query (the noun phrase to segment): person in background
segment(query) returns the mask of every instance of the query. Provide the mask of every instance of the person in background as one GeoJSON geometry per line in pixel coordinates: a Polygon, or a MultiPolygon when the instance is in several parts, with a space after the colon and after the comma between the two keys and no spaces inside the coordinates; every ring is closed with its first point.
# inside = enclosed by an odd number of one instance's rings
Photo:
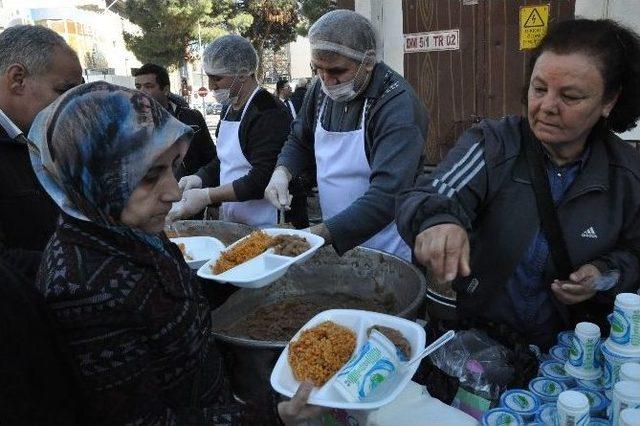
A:
{"type": "Polygon", "coordinates": [[[166,109],[144,93],[102,82],[94,82],[72,89],[38,115],[29,133],[32,164],[40,182],[62,210],[61,219],[44,255],[36,286],[53,314],[53,322],[72,358],[72,366],[83,395],[80,424],[176,424],[181,425],[238,424],[241,411],[231,396],[211,330],[210,309],[180,251],[163,233],[166,214],[180,195],[175,173],[193,135],[193,130],[170,115],[166,109]]]}
{"type": "Polygon", "coordinates": [[[620,292],[637,292],[640,273],[640,155],[614,134],[633,128],[640,115],[640,42],[638,35],[612,21],[579,19],[562,22],[550,30],[531,57],[526,102],[526,117],[509,116],[499,120],[486,119],[465,133],[432,174],[420,178],[414,188],[402,195],[397,205],[397,221],[405,241],[413,247],[417,261],[426,266],[440,283],[452,281],[457,294],[459,317],[467,320],[503,324],[521,333],[528,341],[546,349],[552,344],[558,331],[574,327],[576,321],[587,320],[604,326],[606,314],[611,312],[615,295],[620,292]],[[552,234],[542,227],[533,182],[549,187],[548,205],[555,205],[562,239],[567,249],[550,244],[552,234]],[[560,251],[566,252],[569,258],[565,263],[558,260],[560,251]],[[537,159],[541,173],[530,173],[537,159]]]}
{"type": "Polygon", "coordinates": [[[303,101],[306,94],[309,83],[309,78],[302,78],[297,81],[296,86],[290,98],[290,100],[293,104],[297,115],[302,107],[303,101]]]}
{"type": "MultiPolygon", "coordinates": [[[[41,252],[54,231],[59,210],[40,186],[30,165],[26,143],[8,136],[8,127],[16,126],[26,136],[36,114],[63,93],[82,82],[82,70],[77,55],[59,34],[42,26],[21,25],[8,28],[0,34],[0,108],[10,121],[0,126],[0,230],[0,245],[5,249],[17,249],[41,252]]],[[[36,268],[39,261],[39,255],[29,256],[17,255],[16,262],[24,261],[26,269],[36,268]]],[[[34,271],[24,271],[28,276],[32,276],[34,271]]]]}
{"type": "MultiPolygon", "coordinates": [[[[220,216],[222,220],[263,227],[276,225],[279,211],[264,198],[264,191],[273,170],[277,157],[289,132],[291,119],[278,100],[266,90],[259,86],[255,74],[258,63],[257,53],[249,41],[237,35],[228,35],[219,38],[206,47],[204,54],[204,68],[217,101],[223,104],[220,121],[216,130],[217,157],[194,175],[183,177],[178,184],[184,191],[182,200],[174,205],[169,215],[170,220],[187,217],[209,205],[221,203],[220,216]]],[[[298,228],[307,226],[306,211],[294,211],[286,220],[298,228]]]]}
{"type": "Polygon", "coordinates": [[[322,236],[340,255],[358,245],[379,249],[409,260],[412,252],[398,234],[394,220],[395,197],[398,192],[413,185],[422,168],[422,154],[427,133],[428,118],[426,110],[409,84],[385,64],[376,60],[376,37],[371,23],[359,14],[348,10],[336,10],[323,15],[309,30],[312,66],[318,76],[306,97],[301,112],[293,123],[290,135],[278,158],[277,166],[265,191],[265,197],[275,206],[288,208],[292,202],[288,187],[292,177],[299,176],[315,162],[317,167],[317,180],[323,223],[311,227],[311,231],[322,236]]]}
{"type": "Polygon", "coordinates": [[[283,103],[294,120],[296,118],[297,114],[295,107],[291,101],[292,91],[291,87],[287,79],[280,79],[276,84],[276,95],[283,103]]]}
{"type": "MultiPolygon", "coordinates": [[[[135,82],[135,88],[151,96],[181,122],[191,126],[197,126],[196,132],[185,157],[177,172],[177,179],[196,173],[199,169],[209,163],[216,155],[216,149],[211,137],[205,119],[199,111],[187,107],[183,101],[179,103],[171,98],[169,75],[166,68],[148,62],[134,72],[135,82]]],[[[179,97],[174,95],[175,99],[179,97]]]]}

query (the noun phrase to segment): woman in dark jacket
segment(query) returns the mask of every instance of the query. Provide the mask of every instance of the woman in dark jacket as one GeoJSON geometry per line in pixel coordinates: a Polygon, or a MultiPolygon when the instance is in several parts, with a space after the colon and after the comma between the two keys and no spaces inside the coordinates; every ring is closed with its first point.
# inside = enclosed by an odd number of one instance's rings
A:
{"type": "Polygon", "coordinates": [[[86,401],[82,411],[83,424],[230,424],[239,416],[224,380],[222,361],[211,338],[209,309],[177,247],[168,241],[162,232],[166,213],[181,196],[173,173],[188,147],[193,130],[175,119],[160,105],[142,93],[101,82],[80,86],[68,92],[38,115],[30,133],[32,164],[42,185],[63,211],[57,229],[45,250],[37,284],[52,312],[62,338],[69,348],[86,401]]]}
{"type": "Polygon", "coordinates": [[[604,318],[611,312],[615,295],[621,292],[637,292],[640,275],[640,155],[614,134],[634,127],[640,115],[640,37],[611,20],[580,20],[563,21],[551,30],[532,54],[525,117],[508,116],[500,120],[484,120],[465,133],[433,173],[420,179],[414,189],[400,196],[396,210],[399,229],[413,249],[417,261],[428,267],[438,281],[452,281],[457,294],[459,318],[504,324],[522,333],[528,341],[544,348],[553,344],[557,331],[573,327],[581,319],[601,324],[603,335],[608,327],[604,318]]]}

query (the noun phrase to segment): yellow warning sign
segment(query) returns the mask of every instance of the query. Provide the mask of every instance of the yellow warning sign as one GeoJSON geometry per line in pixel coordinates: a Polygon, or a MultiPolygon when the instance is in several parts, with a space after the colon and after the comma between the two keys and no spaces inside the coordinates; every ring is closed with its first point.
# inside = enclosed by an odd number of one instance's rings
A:
{"type": "Polygon", "coordinates": [[[535,48],[545,35],[546,35],[548,27],[549,5],[527,6],[521,6],[519,13],[519,28],[520,50],[535,48]]]}

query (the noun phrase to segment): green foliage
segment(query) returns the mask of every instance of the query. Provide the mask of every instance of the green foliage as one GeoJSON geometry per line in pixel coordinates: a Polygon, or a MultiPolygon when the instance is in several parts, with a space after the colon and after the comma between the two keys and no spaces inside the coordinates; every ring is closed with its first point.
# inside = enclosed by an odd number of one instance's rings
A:
{"type": "Polygon", "coordinates": [[[207,17],[210,13],[212,4],[211,0],[127,0],[119,11],[128,20],[140,27],[142,33],[130,33],[124,32],[123,37],[127,46],[141,62],[152,62],[165,66],[175,66],[192,59],[189,47],[198,37],[198,22],[207,17]]]}
{"type": "Polygon", "coordinates": [[[267,49],[277,50],[289,42],[294,41],[296,36],[295,29],[299,21],[298,12],[298,3],[294,0],[246,0],[238,3],[239,11],[253,16],[253,23],[246,29],[240,33],[252,42],[259,53],[267,49]]]}
{"type": "Polygon", "coordinates": [[[308,32],[309,27],[318,20],[321,16],[330,11],[336,9],[336,0],[300,0],[300,12],[301,18],[297,30],[298,34],[302,36],[306,36],[308,32]]]}

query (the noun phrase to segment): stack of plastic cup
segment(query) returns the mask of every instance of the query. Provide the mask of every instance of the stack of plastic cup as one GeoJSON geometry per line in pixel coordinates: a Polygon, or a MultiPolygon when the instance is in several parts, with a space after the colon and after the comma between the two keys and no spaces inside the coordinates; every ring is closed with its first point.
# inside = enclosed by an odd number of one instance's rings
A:
{"type": "Polygon", "coordinates": [[[620,368],[622,364],[630,362],[640,362],[640,295],[629,293],[621,293],[616,296],[614,310],[612,314],[608,317],[611,327],[610,335],[602,347],[602,352],[604,356],[604,378],[606,395],[612,399],[612,389],[614,385],[618,380],[620,368]]]}
{"type": "Polygon", "coordinates": [[[565,363],[565,370],[572,376],[577,379],[588,380],[595,380],[602,376],[601,364],[599,359],[598,350],[600,343],[600,330],[597,325],[589,322],[581,322],[576,325],[575,331],[569,351],[569,358],[565,363]]]}
{"type": "Polygon", "coordinates": [[[622,410],[629,408],[640,408],[640,383],[629,381],[619,381],[614,385],[613,392],[613,397],[611,405],[611,413],[610,418],[612,426],[618,426],[620,423],[620,414],[622,410]]]}
{"type": "Polygon", "coordinates": [[[589,410],[590,410],[588,398],[583,394],[579,392],[570,390],[561,393],[558,399],[557,406],[557,417],[559,426],[588,426],[590,418],[589,410]]]}

